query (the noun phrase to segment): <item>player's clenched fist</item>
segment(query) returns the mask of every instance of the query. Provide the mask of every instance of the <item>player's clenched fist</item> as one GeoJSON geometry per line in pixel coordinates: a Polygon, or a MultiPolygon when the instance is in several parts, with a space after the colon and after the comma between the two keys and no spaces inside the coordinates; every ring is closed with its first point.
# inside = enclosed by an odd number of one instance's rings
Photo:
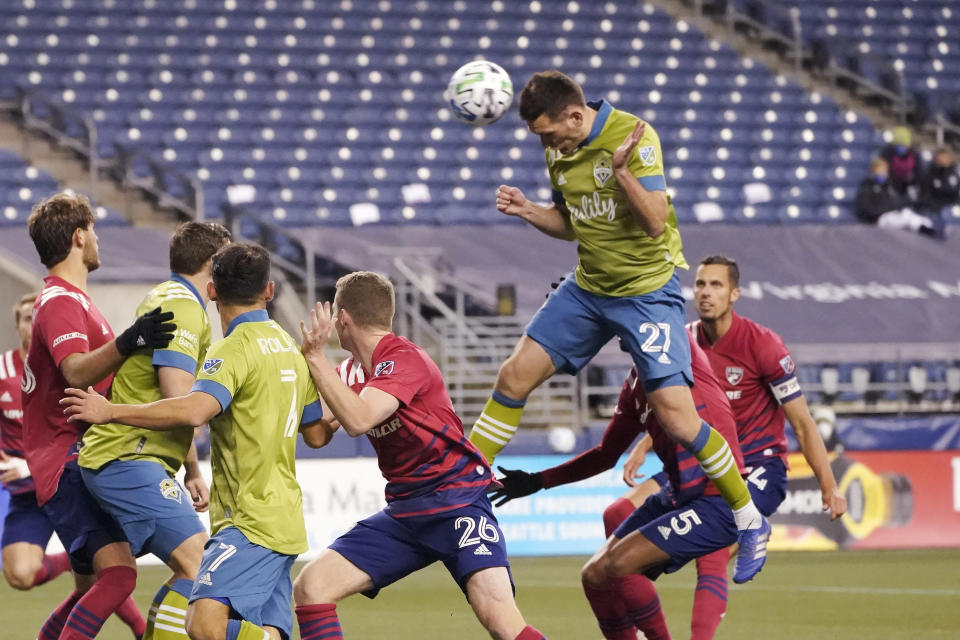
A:
{"type": "Polygon", "coordinates": [[[496,202],[497,209],[501,212],[508,215],[517,216],[521,215],[524,207],[528,202],[522,191],[515,187],[502,185],[497,189],[496,202]]]}

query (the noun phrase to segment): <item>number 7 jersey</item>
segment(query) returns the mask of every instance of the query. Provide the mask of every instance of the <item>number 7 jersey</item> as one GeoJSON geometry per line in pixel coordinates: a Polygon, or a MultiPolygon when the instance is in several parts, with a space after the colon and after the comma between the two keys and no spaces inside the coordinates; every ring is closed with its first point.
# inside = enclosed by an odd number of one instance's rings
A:
{"type": "Polygon", "coordinates": [[[213,396],[220,404],[222,413],[210,420],[212,476],[210,516],[213,534],[228,526],[237,527],[251,542],[280,553],[295,555],[308,550],[302,507],[302,493],[296,478],[295,461],[296,440],[300,426],[317,420],[323,415],[319,399],[306,363],[295,341],[262,310],[241,314],[228,327],[225,338],[210,346],[193,388],[213,396]]]}

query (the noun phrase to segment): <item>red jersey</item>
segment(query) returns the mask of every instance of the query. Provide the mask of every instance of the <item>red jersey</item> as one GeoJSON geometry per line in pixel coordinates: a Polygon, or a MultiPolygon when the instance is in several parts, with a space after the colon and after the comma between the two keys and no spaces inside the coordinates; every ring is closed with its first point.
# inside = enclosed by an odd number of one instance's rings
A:
{"type": "Polygon", "coordinates": [[[717,377],[724,389],[733,409],[742,451],[747,465],[752,466],[771,456],[786,457],[785,415],[782,404],[802,395],[794,361],[779,335],[747,318],[732,313],[732,323],[727,333],[714,345],[710,344],[698,321],[689,324],[689,330],[705,352],[717,377]]]}
{"type": "MultiPolygon", "coordinates": [[[[23,457],[22,432],[22,412],[20,381],[23,370],[23,361],[18,348],[0,354],[0,447],[5,453],[18,457],[23,457]]],[[[4,485],[7,490],[14,495],[35,490],[32,477],[27,477],[4,485]]]]}
{"type": "MultiPolygon", "coordinates": [[[[25,457],[35,481],[38,504],[42,505],[55,494],[65,463],[77,459],[79,442],[88,425],[80,423],[68,423],[59,402],[68,384],[59,367],[63,360],[71,354],[89,352],[113,340],[114,335],[106,320],[84,292],[58,277],[49,276],[44,279],[45,287],[34,304],[32,336],[22,380],[23,422],[23,441],[25,457]]],[[[94,386],[99,393],[106,394],[112,380],[112,374],[94,386]]]]}
{"type": "Polygon", "coordinates": [[[483,456],[465,437],[461,421],[455,412],[438,367],[422,349],[408,340],[390,333],[382,338],[373,353],[371,374],[352,358],[345,360],[338,368],[342,381],[357,393],[369,385],[395,397],[400,403],[398,410],[381,424],[368,431],[367,435],[377,454],[379,467],[388,482],[386,489],[387,512],[396,517],[432,514],[470,505],[485,492],[492,479],[492,473],[483,456]]]}
{"type": "MultiPolygon", "coordinates": [[[[718,495],[717,489],[707,478],[695,457],[666,433],[647,402],[642,383],[638,384],[637,370],[633,367],[622,388],[615,413],[598,445],[567,462],[542,472],[544,489],[590,477],[612,467],[641,432],[650,433],[654,449],[668,474],[677,504],[683,504],[701,495],[718,495]]],[[[742,474],[744,470],[743,458],[737,442],[736,429],[732,411],[721,387],[715,378],[705,354],[691,339],[691,356],[694,385],[691,391],[700,417],[725,437],[742,474]]]]}

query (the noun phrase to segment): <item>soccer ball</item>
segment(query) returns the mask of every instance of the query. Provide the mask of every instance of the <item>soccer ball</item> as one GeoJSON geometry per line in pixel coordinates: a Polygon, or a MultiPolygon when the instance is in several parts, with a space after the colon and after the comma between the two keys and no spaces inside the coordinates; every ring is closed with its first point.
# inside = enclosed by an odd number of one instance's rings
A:
{"type": "Polygon", "coordinates": [[[495,63],[483,60],[477,60],[464,65],[455,72],[449,81],[444,97],[457,119],[473,126],[485,126],[494,122],[504,115],[512,102],[513,90],[511,79],[505,70],[495,63]]]}

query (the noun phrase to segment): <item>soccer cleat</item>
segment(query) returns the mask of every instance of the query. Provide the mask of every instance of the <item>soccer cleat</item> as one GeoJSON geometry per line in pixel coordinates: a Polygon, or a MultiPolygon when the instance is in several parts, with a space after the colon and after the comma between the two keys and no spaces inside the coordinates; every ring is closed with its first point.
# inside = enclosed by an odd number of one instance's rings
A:
{"type": "Polygon", "coordinates": [[[741,584],[749,581],[763,568],[767,554],[767,545],[771,531],[771,526],[766,518],[762,518],[760,528],[741,530],[738,536],[738,543],[739,547],[737,556],[735,572],[733,579],[735,583],[741,584]]]}

